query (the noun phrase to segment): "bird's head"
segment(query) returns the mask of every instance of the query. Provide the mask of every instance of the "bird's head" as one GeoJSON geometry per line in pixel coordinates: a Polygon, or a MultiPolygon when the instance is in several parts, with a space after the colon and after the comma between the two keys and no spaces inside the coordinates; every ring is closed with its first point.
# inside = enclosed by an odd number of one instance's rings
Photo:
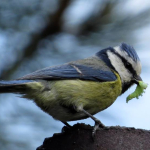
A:
{"type": "Polygon", "coordinates": [[[119,46],[113,47],[113,48],[111,47],[104,49],[98,52],[96,55],[102,59],[108,66],[119,74],[122,82],[122,93],[124,93],[129,87],[135,83],[137,84],[139,83],[137,82],[142,80],[140,76],[141,72],[141,65],[140,60],[134,48],[133,47],[128,45],[124,43],[123,43],[119,46]]]}

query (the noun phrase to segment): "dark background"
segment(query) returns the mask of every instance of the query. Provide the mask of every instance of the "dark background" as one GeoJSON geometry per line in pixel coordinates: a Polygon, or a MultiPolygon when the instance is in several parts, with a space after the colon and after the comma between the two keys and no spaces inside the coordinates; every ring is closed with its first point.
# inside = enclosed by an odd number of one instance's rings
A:
{"type": "MultiPolygon", "coordinates": [[[[141,60],[143,68],[142,73],[142,78],[146,83],[150,83],[149,74],[150,76],[150,43],[150,1],[146,0],[125,0],[127,1],[115,0],[1,0],[0,3],[0,79],[5,80],[14,79],[41,68],[64,63],[70,61],[85,58],[95,54],[98,50],[111,46],[116,46],[123,42],[133,45],[137,52],[141,60]]],[[[55,120],[40,110],[33,102],[22,99],[17,95],[9,94],[0,94],[0,149],[4,150],[8,149],[23,150],[27,149],[32,150],[41,145],[45,137],[53,136],[53,133],[60,132],[63,125],[61,122],[55,120]]],[[[150,91],[148,87],[146,93],[138,100],[134,99],[127,104],[126,103],[126,97],[135,90],[135,86],[118,99],[114,104],[106,110],[96,115],[104,124],[109,126],[116,125],[126,126],[146,129],[150,129],[150,103],[149,99],[150,95],[150,91]]],[[[79,121],[92,125],[95,123],[90,119],[89,119],[79,121]]],[[[70,122],[71,126],[77,122],[70,122]]]]}

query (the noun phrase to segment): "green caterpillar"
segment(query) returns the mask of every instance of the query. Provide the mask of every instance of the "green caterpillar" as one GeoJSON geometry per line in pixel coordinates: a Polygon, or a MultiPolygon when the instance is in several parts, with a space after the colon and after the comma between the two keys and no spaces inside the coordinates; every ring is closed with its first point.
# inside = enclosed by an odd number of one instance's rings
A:
{"type": "Polygon", "coordinates": [[[146,89],[148,85],[142,81],[139,81],[139,83],[136,88],[134,92],[129,95],[126,100],[127,104],[128,102],[128,101],[134,98],[137,98],[138,100],[139,96],[142,96],[142,93],[146,92],[143,90],[146,89]]]}

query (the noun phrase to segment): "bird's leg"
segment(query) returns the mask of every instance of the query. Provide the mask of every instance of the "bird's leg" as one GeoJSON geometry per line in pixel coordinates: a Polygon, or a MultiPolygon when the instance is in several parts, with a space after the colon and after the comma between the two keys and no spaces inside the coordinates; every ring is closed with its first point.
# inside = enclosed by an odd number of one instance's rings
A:
{"type": "Polygon", "coordinates": [[[64,133],[72,127],[71,125],[70,125],[66,122],[60,121],[64,124],[66,125],[62,128],[61,132],[64,133]]]}
{"type": "Polygon", "coordinates": [[[100,127],[100,128],[104,128],[105,126],[105,125],[101,123],[101,121],[96,118],[92,115],[83,109],[80,109],[80,111],[84,113],[88,116],[95,121],[95,125],[92,132],[92,137],[94,137],[97,129],[100,127]]]}
{"type": "Polygon", "coordinates": [[[66,127],[70,128],[73,127],[66,122],[63,122],[62,120],[62,123],[66,125],[66,127]]]}

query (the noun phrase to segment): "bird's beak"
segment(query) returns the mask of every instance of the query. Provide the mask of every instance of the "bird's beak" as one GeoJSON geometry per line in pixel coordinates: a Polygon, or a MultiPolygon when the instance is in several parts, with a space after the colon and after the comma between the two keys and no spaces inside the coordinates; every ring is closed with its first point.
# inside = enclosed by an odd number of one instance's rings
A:
{"type": "Polygon", "coordinates": [[[135,77],[134,75],[133,81],[135,84],[139,84],[139,81],[142,81],[142,78],[140,76],[136,75],[135,77]]]}

